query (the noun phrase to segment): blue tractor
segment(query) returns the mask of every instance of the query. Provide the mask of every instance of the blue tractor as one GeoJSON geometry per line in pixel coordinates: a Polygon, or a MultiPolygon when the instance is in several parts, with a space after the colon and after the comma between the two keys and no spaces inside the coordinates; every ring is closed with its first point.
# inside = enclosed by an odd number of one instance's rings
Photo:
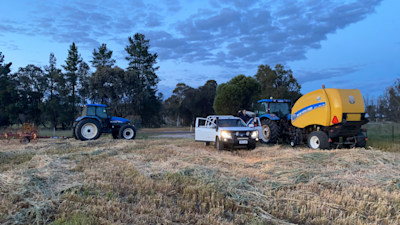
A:
{"type": "Polygon", "coordinates": [[[258,118],[256,118],[261,125],[260,130],[260,141],[264,143],[270,144],[274,144],[278,141],[278,137],[283,139],[291,137],[292,128],[291,123],[291,101],[287,99],[263,99],[258,101],[257,107],[255,111],[258,118]]]}
{"type": "Polygon", "coordinates": [[[130,124],[130,121],[124,118],[117,117],[111,116],[107,114],[107,106],[103,104],[86,104],[83,109],[81,116],[76,119],[73,125],[73,136],[75,139],[84,141],[87,140],[94,140],[100,137],[102,133],[111,133],[114,139],[124,139],[131,140],[136,137],[136,130],[134,126],[130,124]]]}

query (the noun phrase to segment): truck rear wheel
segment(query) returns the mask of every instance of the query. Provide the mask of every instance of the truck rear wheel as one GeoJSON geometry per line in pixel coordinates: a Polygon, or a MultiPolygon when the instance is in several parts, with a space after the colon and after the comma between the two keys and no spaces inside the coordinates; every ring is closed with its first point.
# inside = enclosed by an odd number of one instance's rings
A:
{"type": "Polygon", "coordinates": [[[84,119],[86,120],[81,120],[77,125],[75,130],[75,134],[78,138],[79,139],[83,141],[88,140],[94,140],[100,137],[101,133],[101,128],[100,124],[97,120],[93,119],[84,119]]]}
{"type": "Polygon", "coordinates": [[[279,129],[276,123],[272,121],[268,120],[262,120],[262,135],[261,142],[269,144],[275,144],[277,141],[279,133],[279,129]]]}
{"type": "Polygon", "coordinates": [[[329,139],[326,133],[325,133],[321,131],[312,131],[308,136],[308,146],[313,149],[327,149],[329,146],[329,139]]]}
{"type": "Polygon", "coordinates": [[[119,137],[120,139],[133,140],[136,136],[136,132],[135,128],[131,125],[127,124],[127,125],[122,126],[119,131],[119,137]]]}

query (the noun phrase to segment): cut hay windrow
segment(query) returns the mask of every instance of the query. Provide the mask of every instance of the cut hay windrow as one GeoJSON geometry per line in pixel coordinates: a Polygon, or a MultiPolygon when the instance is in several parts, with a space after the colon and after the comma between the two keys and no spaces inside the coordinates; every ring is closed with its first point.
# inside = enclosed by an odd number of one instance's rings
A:
{"type": "Polygon", "coordinates": [[[285,146],[258,146],[255,150],[217,151],[211,146],[207,147],[190,139],[169,139],[124,141],[102,138],[95,141],[84,142],[72,140],[47,140],[26,145],[12,144],[0,147],[0,223],[5,224],[65,223],[102,224],[171,224],[175,223],[206,224],[367,224],[400,224],[400,157],[398,153],[383,152],[373,149],[342,149],[327,151],[311,150],[307,148],[292,148],[285,146]]]}

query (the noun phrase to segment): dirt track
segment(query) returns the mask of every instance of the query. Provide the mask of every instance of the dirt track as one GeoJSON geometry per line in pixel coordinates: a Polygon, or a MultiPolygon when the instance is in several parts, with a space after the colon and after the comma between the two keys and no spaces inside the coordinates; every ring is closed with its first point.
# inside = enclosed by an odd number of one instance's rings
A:
{"type": "Polygon", "coordinates": [[[255,223],[337,223],[350,224],[377,223],[400,224],[400,156],[396,153],[387,153],[374,150],[354,149],[323,151],[315,151],[305,148],[296,148],[260,145],[253,151],[242,150],[218,152],[213,148],[186,138],[163,138],[131,141],[115,140],[106,137],[95,141],[84,142],[73,140],[44,140],[26,145],[13,143],[0,147],[0,223],[47,223],[52,221],[65,222],[76,220],[94,224],[121,223],[129,224],[170,223],[228,224],[255,223]]]}

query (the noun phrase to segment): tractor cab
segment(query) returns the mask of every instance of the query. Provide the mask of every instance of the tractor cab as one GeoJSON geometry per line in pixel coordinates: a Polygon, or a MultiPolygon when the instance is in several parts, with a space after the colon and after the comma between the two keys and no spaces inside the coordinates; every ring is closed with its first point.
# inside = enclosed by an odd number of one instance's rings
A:
{"type": "Polygon", "coordinates": [[[87,116],[96,116],[100,118],[108,118],[107,110],[107,106],[102,104],[86,104],[83,108],[82,113],[82,117],[87,116]]]}
{"type": "Polygon", "coordinates": [[[89,117],[98,118],[102,124],[102,125],[105,129],[109,124],[111,116],[107,114],[107,106],[103,104],[86,104],[83,108],[81,117],[89,117]]]}
{"type": "Polygon", "coordinates": [[[276,120],[287,118],[290,113],[291,105],[290,100],[286,99],[263,99],[258,101],[258,106],[256,112],[257,112],[257,116],[262,117],[267,116],[269,119],[276,120]]]}

